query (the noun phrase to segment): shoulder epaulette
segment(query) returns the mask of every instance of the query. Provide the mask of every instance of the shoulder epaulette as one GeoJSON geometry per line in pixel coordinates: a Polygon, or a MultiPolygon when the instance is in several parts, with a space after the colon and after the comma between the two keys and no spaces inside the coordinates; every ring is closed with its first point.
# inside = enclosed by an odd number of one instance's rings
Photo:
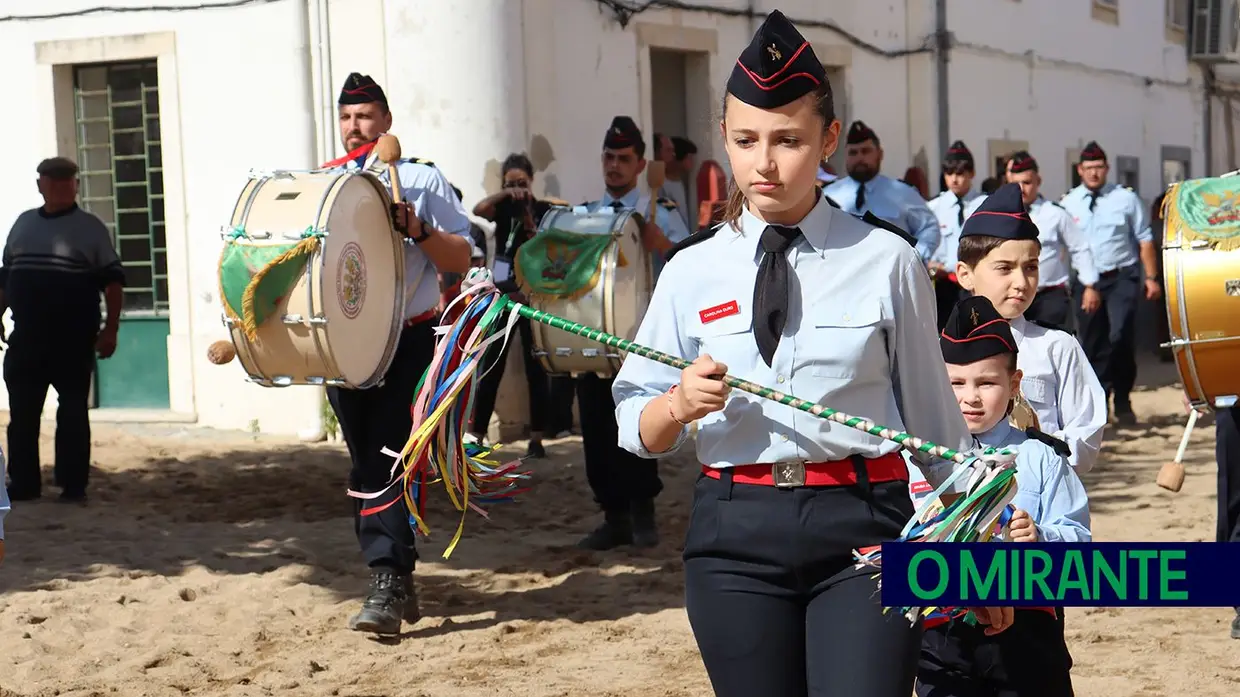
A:
{"type": "Polygon", "coordinates": [[[899,227],[875,215],[867,210],[863,216],[856,216],[864,222],[878,228],[884,229],[894,233],[916,248],[918,241],[915,237],[899,227]]]}
{"type": "Polygon", "coordinates": [[[1025,429],[1025,434],[1030,438],[1038,441],[1052,448],[1055,453],[1061,457],[1068,458],[1071,454],[1071,450],[1068,444],[1064,441],[1048,434],[1034,427],[1031,426],[1025,429]]]}
{"type": "Polygon", "coordinates": [[[426,159],[415,157],[405,157],[401,159],[404,162],[428,166],[435,167],[434,162],[426,159]]]}
{"type": "Polygon", "coordinates": [[[1066,211],[1066,209],[1064,208],[1060,202],[1047,199],[1047,202],[1066,211]]]}
{"type": "Polygon", "coordinates": [[[705,228],[674,244],[665,255],[665,261],[670,262],[674,255],[685,249],[706,241],[710,239],[714,236],[721,225],[715,225],[705,228]]]}
{"type": "Polygon", "coordinates": [[[826,200],[828,204],[837,209],[842,209],[840,205],[831,197],[824,193],[823,195],[826,200]]]}
{"type": "Polygon", "coordinates": [[[659,197],[657,200],[658,204],[668,210],[674,210],[678,207],[675,201],[664,197],[659,197]]]}

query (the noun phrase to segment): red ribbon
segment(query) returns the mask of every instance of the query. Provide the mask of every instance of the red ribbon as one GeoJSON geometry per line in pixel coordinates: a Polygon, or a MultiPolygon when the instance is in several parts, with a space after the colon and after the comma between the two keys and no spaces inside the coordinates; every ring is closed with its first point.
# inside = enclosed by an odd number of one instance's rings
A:
{"type": "Polygon", "coordinates": [[[328,169],[345,165],[349,162],[361,158],[368,157],[377,143],[377,139],[359,147],[342,157],[331,161],[322,165],[321,169],[328,169]]]}

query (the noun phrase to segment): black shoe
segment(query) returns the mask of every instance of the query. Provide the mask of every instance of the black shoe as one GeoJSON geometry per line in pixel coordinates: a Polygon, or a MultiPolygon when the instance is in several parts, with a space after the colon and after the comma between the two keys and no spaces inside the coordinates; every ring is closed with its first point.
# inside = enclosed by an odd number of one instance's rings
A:
{"type": "Polygon", "coordinates": [[[633,545],[637,547],[648,548],[657,546],[659,542],[659,536],[655,516],[654,502],[652,498],[633,502],[632,507],[632,521],[631,525],[633,545]]]}
{"type": "Polygon", "coordinates": [[[531,440],[528,445],[525,457],[529,459],[539,459],[546,458],[547,456],[544,446],[540,441],[535,441],[531,440]]]}
{"type": "Polygon", "coordinates": [[[627,512],[623,513],[608,512],[603,523],[579,541],[577,546],[582,549],[597,551],[607,551],[619,546],[633,544],[633,532],[631,518],[627,512]]]}
{"type": "Polygon", "coordinates": [[[41,499],[41,491],[35,490],[25,490],[11,487],[7,487],[7,492],[9,500],[14,502],[21,501],[31,501],[41,499]]]}
{"type": "Polygon", "coordinates": [[[66,489],[62,491],[57,500],[62,503],[72,503],[85,504],[87,501],[87,495],[85,491],[73,490],[66,489]]]}
{"type": "Polygon", "coordinates": [[[416,596],[411,576],[398,574],[389,570],[373,570],[372,574],[369,594],[363,603],[362,609],[349,620],[349,628],[355,631],[368,632],[383,635],[395,635],[400,633],[402,622],[415,623],[420,617],[416,596]]]}
{"type": "Polygon", "coordinates": [[[1117,405],[1115,409],[1114,414],[1117,425],[1125,427],[1135,426],[1137,422],[1136,416],[1130,405],[1117,405]]]}

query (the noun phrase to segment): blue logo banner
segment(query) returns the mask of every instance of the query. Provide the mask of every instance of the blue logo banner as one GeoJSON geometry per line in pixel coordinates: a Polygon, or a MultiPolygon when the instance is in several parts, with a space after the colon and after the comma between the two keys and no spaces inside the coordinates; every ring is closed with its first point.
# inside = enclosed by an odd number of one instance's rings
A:
{"type": "Polygon", "coordinates": [[[881,545],[881,602],[885,607],[980,606],[1047,607],[1240,607],[1240,543],[947,543],[891,542],[881,545]]]}

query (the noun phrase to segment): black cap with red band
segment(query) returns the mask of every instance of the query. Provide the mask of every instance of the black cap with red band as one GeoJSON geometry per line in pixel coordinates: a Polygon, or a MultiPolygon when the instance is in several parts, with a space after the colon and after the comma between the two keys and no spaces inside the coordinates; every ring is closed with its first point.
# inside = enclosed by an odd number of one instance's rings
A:
{"type": "Polygon", "coordinates": [[[761,109],[773,109],[793,102],[828,82],[825,70],[809,43],[779,10],[770,13],[739,57],[727,85],[727,91],[742,102],[761,109]]]}
{"type": "Polygon", "coordinates": [[[1107,158],[1105,151],[1100,147],[1096,141],[1090,141],[1082,150],[1080,154],[1079,162],[1082,163],[1090,161],[1101,161],[1105,162],[1107,158]]]}
{"type": "Polygon", "coordinates": [[[944,158],[944,165],[964,165],[972,169],[974,166],[974,159],[972,153],[962,141],[956,140],[948,149],[944,158]]]}
{"type": "Polygon", "coordinates": [[[1014,153],[1011,157],[1009,171],[1013,174],[1017,174],[1029,171],[1037,172],[1039,168],[1036,159],[1026,151],[1022,150],[1014,153]]]}
{"type": "Polygon", "coordinates": [[[851,124],[846,135],[846,145],[855,145],[868,141],[872,141],[876,146],[879,145],[879,139],[876,133],[870,127],[860,120],[856,120],[851,124]]]}
{"type": "Polygon", "coordinates": [[[359,104],[377,102],[387,105],[387,98],[381,87],[369,76],[354,72],[347,77],[338,99],[338,104],[343,105],[359,104]]]}
{"type": "Polygon", "coordinates": [[[1009,322],[1000,315],[989,299],[983,296],[972,296],[956,303],[940,337],[940,345],[945,363],[953,365],[966,365],[998,355],[1017,353],[1017,345],[1014,339],[1009,322]]]}
{"type": "Polygon", "coordinates": [[[623,114],[614,118],[606,133],[603,145],[604,149],[622,149],[632,147],[642,151],[644,142],[641,130],[632,118],[623,114]]]}
{"type": "Polygon", "coordinates": [[[1020,184],[1010,183],[1003,185],[983,200],[975,212],[966,219],[960,234],[961,238],[972,236],[984,236],[1007,240],[1036,240],[1039,236],[1038,228],[1031,219],[1023,202],[1020,184]]]}

